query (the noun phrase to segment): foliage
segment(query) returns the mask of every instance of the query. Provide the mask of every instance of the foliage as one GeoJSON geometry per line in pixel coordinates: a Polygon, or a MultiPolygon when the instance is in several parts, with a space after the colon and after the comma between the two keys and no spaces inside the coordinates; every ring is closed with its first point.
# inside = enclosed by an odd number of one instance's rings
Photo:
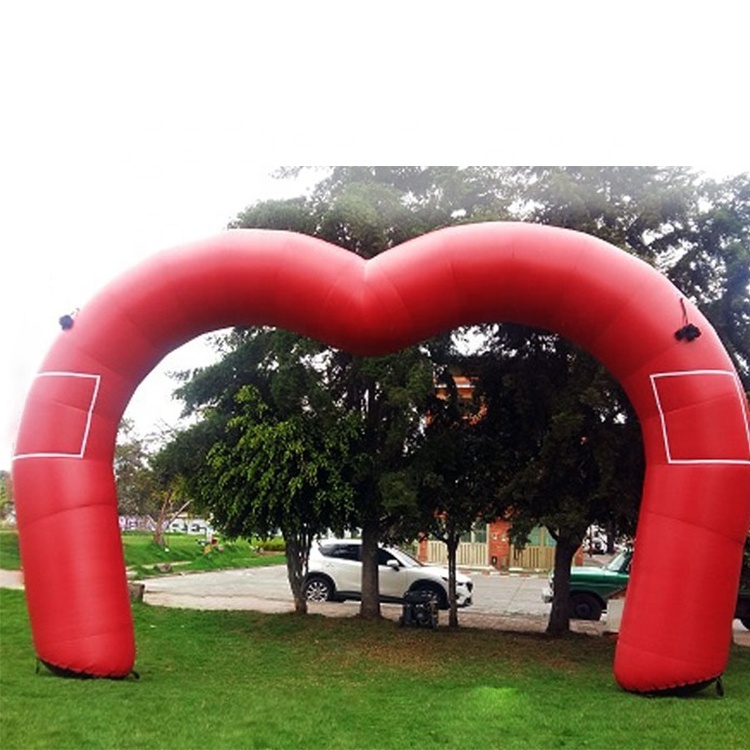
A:
{"type": "Polygon", "coordinates": [[[137,434],[132,420],[123,419],[119,426],[114,458],[114,469],[118,500],[118,512],[123,515],[153,515],[158,505],[155,498],[157,489],[155,479],[149,465],[149,453],[146,441],[137,434]]]}
{"type": "MultiPolygon", "coordinates": [[[[217,544],[212,544],[203,537],[184,534],[166,534],[165,545],[154,544],[152,535],[144,532],[126,532],[121,535],[126,566],[135,570],[139,577],[144,577],[163,574],[158,566],[171,563],[179,572],[245,567],[279,564],[284,561],[284,547],[280,540],[273,539],[269,540],[253,539],[248,541],[219,539],[217,544]]],[[[0,569],[17,570],[21,568],[21,563],[17,531],[0,531],[0,569]]]]}
{"type": "MultiPolygon", "coordinates": [[[[409,466],[424,411],[424,403],[432,388],[432,369],[425,349],[413,347],[385,357],[363,359],[307,342],[290,334],[236,331],[218,340],[224,356],[219,365],[191,375],[178,391],[188,410],[209,409],[223,430],[234,411],[234,398],[241,385],[254,385],[264,402],[285,418],[308,411],[325,420],[324,414],[350,413],[359,425],[348,445],[353,471],[350,479],[355,510],[348,524],[360,528],[363,540],[363,616],[379,617],[377,590],[377,541],[404,534],[403,518],[416,515],[416,485],[409,466]]],[[[368,258],[422,233],[483,212],[502,203],[495,192],[486,190],[491,170],[480,168],[460,171],[455,168],[339,167],[333,169],[308,198],[258,203],[239,214],[233,227],[259,227],[304,231],[335,243],[368,258]]]]}
{"type": "MultiPolygon", "coordinates": [[[[638,421],[619,386],[585,353],[549,333],[513,325],[493,325],[475,329],[486,346],[472,359],[460,358],[449,335],[385,358],[363,360],[287,335],[287,340],[257,337],[258,347],[251,349],[247,332],[236,331],[218,340],[224,357],[220,366],[188,376],[180,391],[189,412],[201,411],[212,436],[221,434],[232,414],[235,394],[242,385],[255,385],[265,402],[279,406],[285,393],[290,413],[308,408],[302,394],[309,388],[314,400],[328,388],[338,408],[348,409],[360,419],[359,441],[350,445],[356,516],[364,541],[363,614],[376,613],[377,567],[374,562],[377,538],[406,534],[418,516],[418,488],[426,483],[413,466],[435,366],[449,353],[457,364],[475,369],[487,416],[462,436],[475,447],[451,445],[457,457],[492,439],[497,450],[483,462],[482,474],[448,477],[450,458],[434,488],[447,495],[451,480],[460,491],[471,483],[485,492],[497,516],[512,510],[515,541],[522,543],[531,527],[544,523],[558,539],[557,591],[564,592],[569,558],[590,522],[606,525],[611,533],[632,531],[640,495],[643,461],[638,421]],[[285,360],[298,379],[278,378],[268,364],[283,361],[287,350],[293,355],[285,360]],[[290,367],[294,357],[300,365],[316,360],[318,368],[290,367]]],[[[316,235],[368,258],[425,232],[458,223],[515,219],[556,225],[593,234],[655,265],[702,307],[731,353],[746,387],[750,389],[750,351],[749,249],[750,185],[747,174],[718,183],[682,167],[374,167],[332,167],[309,195],[291,200],[258,202],[239,214],[232,226],[284,229],[316,235]]],[[[211,439],[192,456],[205,457],[211,439]]],[[[190,457],[183,465],[197,467],[201,462],[190,457]]]]}
{"type": "Polygon", "coordinates": [[[351,500],[351,486],[346,480],[347,448],[355,425],[344,414],[342,419],[327,425],[305,414],[296,414],[284,419],[271,415],[271,410],[252,386],[243,386],[237,394],[237,413],[228,422],[228,434],[210,450],[207,459],[209,471],[205,479],[210,483],[215,519],[231,536],[270,536],[279,528],[289,531],[295,530],[295,526],[317,526],[315,534],[329,527],[341,528],[347,516],[347,507],[351,500]]]}
{"type": "Polygon", "coordinates": [[[611,675],[613,644],[604,638],[581,636],[559,639],[470,628],[429,630],[399,628],[389,621],[377,627],[359,619],[180,610],[134,605],[140,680],[63,680],[42,671],[37,675],[22,592],[0,590],[0,715],[0,745],[7,750],[43,748],[98,748],[211,747],[318,748],[489,747],[507,750],[526,748],[674,748],[689,745],[709,749],[745,748],[747,741],[747,706],[750,701],[750,649],[734,646],[724,680],[727,695],[720,700],[708,690],[691,699],[669,698],[650,700],[618,690],[611,675]]]}
{"type": "MultiPolygon", "coordinates": [[[[513,537],[522,543],[531,526],[544,523],[556,537],[556,597],[550,620],[551,631],[567,630],[567,586],[570,561],[588,525],[597,522],[613,532],[632,533],[640,499],[643,470],[641,439],[637,418],[619,386],[588,355],[547,332],[506,325],[491,328],[486,354],[495,373],[482,379],[489,410],[481,428],[495,428],[497,438],[498,514],[513,508],[513,537]]],[[[683,167],[534,167],[513,170],[518,193],[519,218],[579,230],[597,236],[655,265],[702,307],[722,337],[746,383],[750,317],[748,248],[748,175],[741,176],[720,186],[683,167]]]]}
{"type": "Polygon", "coordinates": [[[231,536],[271,536],[279,528],[285,541],[290,583],[298,612],[306,612],[306,602],[302,588],[307,569],[307,560],[312,539],[330,529],[342,529],[348,518],[353,500],[350,478],[349,444],[356,437],[357,423],[344,413],[336,420],[324,420],[315,412],[297,412],[285,417],[266,403],[254,386],[242,386],[236,395],[237,411],[228,421],[226,435],[208,452],[203,479],[203,491],[211,505],[215,523],[231,536]]]}
{"type": "Polygon", "coordinates": [[[0,470],[0,520],[6,519],[11,513],[13,509],[13,501],[12,482],[10,473],[4,470],[0,470]]]}
{"type": "Polygon", "coordinates": [[[210,510],[201,502],[196,469],[203,464],[210,449],[223,433],[225,420],[217,419],[214,410],[206,409],[201,419],[180,430],[174,430],[151,458],[151,463],[158,485],[163,493],[171,493],[177,505],[189,500],[193,511],[197,513],[206,513],[210,510]]]}
{"type": "Polygon", "coordinates": [[[734,360],[746,390],[750,392],[750,175],[744,174],[724,182],[708,182],[701,197],[701,214],[694,224],[690,243],[682,255],[666,273],[695,300],[712,323],[734,360]]]}
{"type": "Polygon", "coordinates": [[[263,538],[253,542],[253,545],[259,550],[266,552],[275,552],[284,553],[285,551],[286,544],[283,537],[273,537],[271,538],[263,538]]]}
{"type": "Polygon", "coordinates": [[[573,346],[544,334],[523,332],[527,343],[513,342],[515,332],[509,327],[503,327],[504,341],[491,343],[490,352],[516,345],[515,354],[500,362],[493,357],[482,363],[482,397],[486,403],[486,416],[478,426],[496,441],[495,472],[504,479],[496,493],[499,511],[514,508],[513,542],[521,546],[533,525],[540,523],[554,530],[567,528],[580,543],[589,524],[616,522],[618,529],[630,531],[640,497],[643,463],[637,421],[628,401],[619,387],[591,357],[573,346]]]}
{"type": "MultiPolygon", "coordinates": [[[[477,520],[490,515],[492,478],[490,469],[496,446],[477,426],[484,413],[482,403],[475,398],[460,396],[451,367],[445,366],[437,379],[437,388],[428,410],[424,435],[415,459],[414,469],[419,479],[420,531],[446,543],[449,575],[450,626],[457,626],[456,585],[457,550],[462,535],[470,531],[477,520]]],[[[467,378],[468,372],[464,366],[460,374],[467,378]]]]}
{"type": "Polygon", "coordinates": [[[750,174],[744,173],[720,182],[707,178],[686,167],[535,167],[514,169],[519,190],[520,218],[582,231],[598,237],[639,257],[657,268],[700,307],[715,328],[734,360],[746,389],[750,391],[750,174]]]}
{"type": "Polygon", "coordinates": [[[254,544],[250,541],[218,539],[210,540],[192,535],[180,534],[167,534],[164,545],[156,544],[148,533],[124,533],[122,537],[126,566],[134,570],[139,578],[163,575],[165,565],[172,566],[174,571],[184,572],[252,567],[263,565],[280,564],[283,560],[283,549],[274,555],[261,555],[259,551],[261,544],[254,544]]]}
{"type": "MultiPolygon", "coordinates": [[[[187,508],[191,501],[186,492],[184,476],[175,472],[169,473],[154,465],[154,456],[148,442],[137,434],[131,420],[123,419],[119,427],[114,459],[114,468],[118,501],[118,512],[122,515],[149,516],[154,522],[154,540],[156,544],[164,545],[165,532],[172,520],[187,508]]],[[[171,444],[171,450],[175,450],[176,443],[171,444]]]]}
{"type": "Polygon", "coordinates": [[[13,570],[19,570],[21,566],[20,552],[18,542],[18,533],[14,530],[0,530],[0,569],[13,570]]]}

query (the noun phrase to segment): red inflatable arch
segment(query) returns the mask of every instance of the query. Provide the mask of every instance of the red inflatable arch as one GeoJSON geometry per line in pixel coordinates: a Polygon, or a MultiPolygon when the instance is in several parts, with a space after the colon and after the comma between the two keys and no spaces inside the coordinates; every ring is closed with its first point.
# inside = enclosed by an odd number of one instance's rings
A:
{"type": "Polygon", "coordinates": [[[103,289],[57,338],[30,390],[18,436],[13,472],[27,598],[36,652],[51,667],[72,674],[125,677],[134,666],[134,635],[119,532],[112,466],[117,426],[134,389],[166,353],[203,332],[234,325],[272,325],[289,329],[363,356],[387,353],[463,324],[514,321],[555,331],[594,354],[624,386],[643,426],[647,467],[636,554],[615,659],[615,678],[627,691],[656,692],[704,684],[720,676],[727,662],[744,537],[750,523],[750,438],[747,402],[733,367],[713,328],[670,282],[646,264],[604,242],[577,232],[535,225],[492,223],[449,228],[426,235],[369,260],[306,235],[263,230],[239,230],[155,256],[103,289]]]}

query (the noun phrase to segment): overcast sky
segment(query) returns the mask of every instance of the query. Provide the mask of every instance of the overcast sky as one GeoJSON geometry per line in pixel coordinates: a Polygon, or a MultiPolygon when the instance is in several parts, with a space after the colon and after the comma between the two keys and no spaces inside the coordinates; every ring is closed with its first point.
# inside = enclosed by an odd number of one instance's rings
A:
{"type": "MultiPolygon", "coordinates": [[[[3,343],[0,370],[0,468],[8,468],[25,392],[58,330],[58,317],[81,306],[120,272],[156,251],[220,232],[237,212],[257,199],[284,195],[285,187],[267,177],[276,165],[314,163],[681,163],[729,174],[750,170],[747,136],[747,5],[734,2],[609,4],[603,14],[601,2],[389,2],[275,2],[268,9],[249,2],[138,2],[22,1],[0,5],[0,327],[3,343]]],[[[189,345],[166,360],[141,386],[128,411],[144,432],[159,418],[171,424],[178,414],[165,400],[172,386],[163,371],[208,361],[207,349],[189,345]]]]}

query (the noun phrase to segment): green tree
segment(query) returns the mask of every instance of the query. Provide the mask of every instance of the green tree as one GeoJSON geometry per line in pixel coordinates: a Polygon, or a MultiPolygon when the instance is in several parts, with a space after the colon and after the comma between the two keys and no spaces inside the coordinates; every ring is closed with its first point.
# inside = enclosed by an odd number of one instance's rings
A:
{"type": "Polygon", "coordinates": [[[734,361],[746,390],[750,390],[750,175],[742,174],[723,182],[705,181],[700,186],[695,216],[692,221],[689,236],[680,249],[672,254],[673,260],[666,270],[671,280],[696,302],[714,326],[734,361]]]}
{"type": "Polygon", "coordinates": [[[210,513],[210,507],[201,501],[200,490],[200,469],[203,465],[212,446],[222,438],[226,425],[226,417],[221,415],[216,409],[206,408],[201,411],[201,417],[187,427],[172,431],[164,437],[164,442],[151,458],[151,462],[163,503],[166,496],[170,496],[167,513],[174,503],[181,505],[189,501],[196,513],[210,513]]]}
{"type": "MultiPolygon", "coordinates": [[[[621,389],[591,358],[550,333],[500,325],[491,332],[492,363],[501,372],[485,380],[490,408],[484,426],[496,425],[499,444],[516,426],[516,453],[499,451],[500,508],[513,507],[513,536],[522,543],[532,525],[545,524],[557,539],[555,598],[548,627],[551,632],[567,631],[567,590],[570,562],[588,524],[598,522],[631,531],[636,517],[643,468],[638,421],[621,389]],[[513,393],[511,403],[504,397],[513,393]]],[[[735,359],[740,374],[747,383],[748,340],[747,175],[719,186],[686,168],[626,167],[541,167],[515,170],[520,218],[580,230],[599,237],[655,265],[703,308],[735,359]]]]}
{"type": "MultiPolygon", "coordinates": [[[[642,449],[637,426],[618,387],[591,357],[558,340],[554,357],[549,353],[544,357],[517,358],[504,374],[505,416],[510,414],[519,438],[514,449],[506,443],[506,450],[499,453],[503,463],[498,473],[507,472],[505,481],[499,487],[500,509],[512,509],[513,526],[510,534],[516,546],[523,546],[533,525],[545,525],[555,540],[555,598],[547,630],[555,634],[568,630],[567,583],[572,558],[591,524],[598,523],[629,531],[626,519],[634,519],[640,499],[643,473],[642,449]]],[[[505,422],[505,439],[512,434],[505,422]]]]}
{"type": "MultiPolygon", "coordinates": [[[[313,234],[369,258],[422,233],[453,224],[498,219],[519,219],[572,228],[593,234],[657,266],[703,307],[733,356],[744,381],[748,386],[748,176],[715,183],[687,168],[629,167],[339,167],[329,170],[310,195],[287,201],[259,202],[241,213],[232,226],[285,229],[313,234]]],[[[558,538],[557,591],[564,592],[571,551],[589,523],[603,522],[627,531],[635,516],[643,471],[638,422],[621,390],[589,356],[550,333],[511,325],[491,325],[478,330],[487,346],[476,358],[486,415],[463,439],[494,441],[498,449],[484,461],[482,482],[498,514],[512,506],[515,537],[522,542],[532,525],[546,524],[558,538]]],[[[224,356],[218,368],[195,374],[181,388],[189,412],[202,411],[224,430],[235,409],[234,397],[244,383],[256,386],[267,404],[272,390],[285,391],[292,411],[307,408],[301,396],[314,380],[334,395],[333,407],[347,409],[359,419],[358,444],[351,447],[356,523],[362,530],[365,552],[362,614],[378,617],[376,540],[405,532],[395,519],[413,514],[420,483],[414,464],[432,365],[445,341],[434,341],[385,358],[361,359],[312,344],[265,342],[255,350],[248,349],[247,332],[236,331],[220,340],[224,356]],[[315,360],[318,367],[298,371],[298,381],[264,371],[264,363],[282,361],[290,350],[299,363],[315,360]]],[[[456,467],[453,477],[435,475],[431,482],[468,483],[471,470],[463,477],[456,467]]],[[[553,606],[553,630],[567,630],[567,623],[553,606]]]]}
{"type": "MultiPolygon", "coordinates": [[[[544,524],[556,541],[556,583],[565,591],[572,557],[582,541],[588,526],[597,521],[629,532],[640,500],[643,466],[639,427],[620,388],[590,356],[551,334],[513,325],[503,325],[488,334],[482,349],[458,360],[463,368],[475,376],[475,397],[481,408],[477,418],[463,421],[461,431],[454,431],[452,440],[463,439],[464,445],[451,448],[452,456],[465,456],[457,479],[476,493],[475,505],[461,523],[470,525],[480,512],[485,519],[510,518],[510,535],[515,547],[524,547],[533,528],[544,524]]],[[[553,605],[549,629],[556,632],[568,630],[567,598],[562,593],[553,605]]],[[[447,467],[455,469],[455,459],[447,467]]]]}
{"type": "Polygon", "coordinates": [[[380,617],[377,547],[380,540],[397,541],[404,536],[404,518],[415,515],[416,492],[411,465],[415,445],[419,434],[425,403],[432,390],[432,372],[429,360],[423,351],[415,346],[396,354],[378,358],[361,358],[342,354],[339,359],[342,366],[340,383],[342,390],[339,394],[347,408],[357,415],[362,427],[361,438],[356,448],[356,470],[354,479],[356,518],[362,533],[362,616],[370,618],[380,617]]]}
{"type": "Polygon", "coordinates": [[[120,423],[114,457],[114,465],[118,502],[118,512],[123,515],[154,515],[156,508],[156,485],[154,475],[149,464],[150,456],[147,441],[137,434],[133,420],[123,419],[120,423]]]}
{"type": "MultiPolygon", "coordinates": [[[[393,540],[404,533],[403,517],[415,514],[417,489],[410,466],[424,411],[424,404],[432,390],[432,368],[425,347],[413,347],[385,357],[361,358],[307,342],[288,334],[286,338],[254,338],[261,346],[246,348],[248,334],[236,331],[221,339],[224,355],[221,363],[191,377],[179,391],[189,411],[211,407],[226,425],[234,410],[233,398],[241,384],[256,385],[267,404],[272,391],[284,392],[290,412],[306,408],[302,396],[307,390],[319,395],[324,388],[334,398],[329,408],[344,409],[359,421],[356,441],[350,446],[353,466],[354,517],[350,523],[362,531],[363,573],[361,615],[370,618],[379,617],[377,547],[379,540],[393,540]],[[299,367],[313,359],[316,367],[299,367]],[[269,360],[275,363],[271,370],[264,366],[269,360]],[[297,380],[290,378],[291,371],[300,375],[297,380]]],[[[272,228],[306,232],[335,243],[368,258],[427,231],[461,221],[484,217],[506,204],[493,179],[493,168],[340,167],[331,170],[309,197],[283,201],[260,202],[243,211],[231,226],[272,228]]],[[[282,409],[278,399],[274,408],[282,409]]]]}
{"type": "Polygon", "coordinates": [[[0,518],[5,519],[12,515],[13,508],[13,501],[11,475],[7,470],[0,470],[0,518]]]}
{"type": "MultiPolygon", "coordinates": [[[[174,471],[172,466],[183,445],[182,436],[176,436],[161,452],[153,453],[150,440],[142,438],[136,431],[132,420],[123,419],[120,425],[115,449],[114,468],[118,499],[118,512],[124,515],[148,516],[154,523],[153,539],[155,544],[165,546],[165,533],[172,521],[191,504],[186,485],[186,474],[174,471]]],[[[166,436],[160,436],[159,440],[164,440],[166,436]]]]}
{"type": "Polygon", "coordinates": [[[701,308],[717,331],[734,360],[746,389],[750,389],[750,196],[750,174],[744,173],[723,181],[710,179],[688,167],[637,167],[546,167],[518,168],[514,170],[517,195],[518,218],[587,232],[645,260],[662,272],[701,308]]]}
{"type": "MultiPolygon", "coordinates": [[[[437,379],[440,392],[436,391],[429,406],[424,434],[415,459],[414,468],[419,484],[420,531],[438,539],[446,545],[449,576],[449,627],[458,627],[458,611],[456,597],[457,550],[462,536],[471,530],[478,520],[485,518],[492,504],[492,492],[491,457],[496,447],[477,426],[482,417],[482,404],[478,400],[461,396],[456,385],[454,373],[448,365],[441,369],[437,379]]],[[[459,358],[460,375],[466,377],[469,372],[464,361],[459,358]]]]}
{"type": "Polygon", "coordinates": [[[297,613],[307,613],[307,603],[303,588],[310,546],[314,538],[329,529],[342,529],[348,519],[353,497],[349,468],[349,447],[356,435],[358,424],[348,414],[324,421],[314,412],[300,412],[283,417],[263,401],[257,389],[252,386],[242,386],[236,396],[237,412],[228,420],[226,435],[209,450],[203,480],[206,494],[210,497],[214,520],[231,536],[268,538],[280,530],[285,540],[288,575],[297,613]]]}
{"type": "MultiPolygon", "coordinates": [[[[232,487],[237,488],[238,476],[231,473],[228,455],[240,456],[236,401],[244,386],[252,386],[265,408],[242,412],[244,433],[250,434],[254,418],[257,423],[252,432],[255,450],[262,437],[266,459],[279,454],[273,443],[291,430],[298,436],[305,425],[313,436],[316,424],[325,425],[331,434],[340,434],[342,422],[357,426],[347,430],[349,461],[348,481],[352,493],[351,510],[336,522],[336,528],[361,528],[364,540],[373,540],[376,552],[378,539],[387,534],[393,537],[395,520],[401,516],[404,505],[412,501],[407,468],[410,436],[418,430],[420,416],[413,402],[431,390],[431,371],[417,348],[385,358],[352,357],[286,331],[261,328],[249,330],[234,330],[218,339],[225,355],[218,363],[192,374],[177,391],[189,411],[202,410],[203,419],[181,436],[184,449],[176,445],[165,448],[165,455],[181,455],[180,464],[191,475],[190,486],[213,511],[217,521],[233,533],[242,528],[235,519],[228,523],[227,505],[218,509],[215,491],[220,470],[232,475],[232,487]],[[221,463],[209,447],[215,443],[224,444],[221,463]],[[261,430],[264,420],[275,429],[261,430]]],[[[249,513],[243,535],[263,517],[258,508],[266,507],[278,528],[286,530],[279,517],[281,506],[273,502],[273,492],[253,492],[253,506],[234,503],[249,513]]],[[[285,534],[301,528],[306,497],[311,497],[312,488],[305,485],[293,499],[297,514],[285,534]]],[[[305,444],[305,460],[311,466],[315,452],[323,463],[327,444],[319,440],[305,444]]],[[[307,555],[306,534],[298,545],[290,544],[286,549],[304,563],[307,555]]],[[[308,528],[319,534],[334,522],[318,523],[311,507],[308,528]]],[[[288,558],[294,591],[301,565],[288,558]]],[[[379,610],[376,579],[371,599],[379,610]]],[[[316,484],[316,497],[323,497],[324,487],[316,484]]],[[[274,492],[283,492],[283,482],[273,484],[274,492]]],[[[256,465],[253,481],[262,475],[256,465]]],[[[340,490],[331,496],[344,497],[340,490]]]]}

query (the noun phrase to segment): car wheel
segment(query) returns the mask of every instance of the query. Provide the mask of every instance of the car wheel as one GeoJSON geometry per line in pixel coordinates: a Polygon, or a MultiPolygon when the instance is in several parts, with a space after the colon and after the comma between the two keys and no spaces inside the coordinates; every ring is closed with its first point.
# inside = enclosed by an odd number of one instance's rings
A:
{"type": "Polygon", "coordinates": [[[304,587],[304,593],[306,600],[310,601],[321,602],[333,599],[334,587],[330,580],[321,576],[308,577],[304,587]]]}
{"type": "Polygon", "coordinates": [[[575,593],[570,596],[569,604],[570,608],[570,618],[575,619],[598,621],[601,617],[603,608],[597,598],[592,595],[584,593],[575,593]]]}

